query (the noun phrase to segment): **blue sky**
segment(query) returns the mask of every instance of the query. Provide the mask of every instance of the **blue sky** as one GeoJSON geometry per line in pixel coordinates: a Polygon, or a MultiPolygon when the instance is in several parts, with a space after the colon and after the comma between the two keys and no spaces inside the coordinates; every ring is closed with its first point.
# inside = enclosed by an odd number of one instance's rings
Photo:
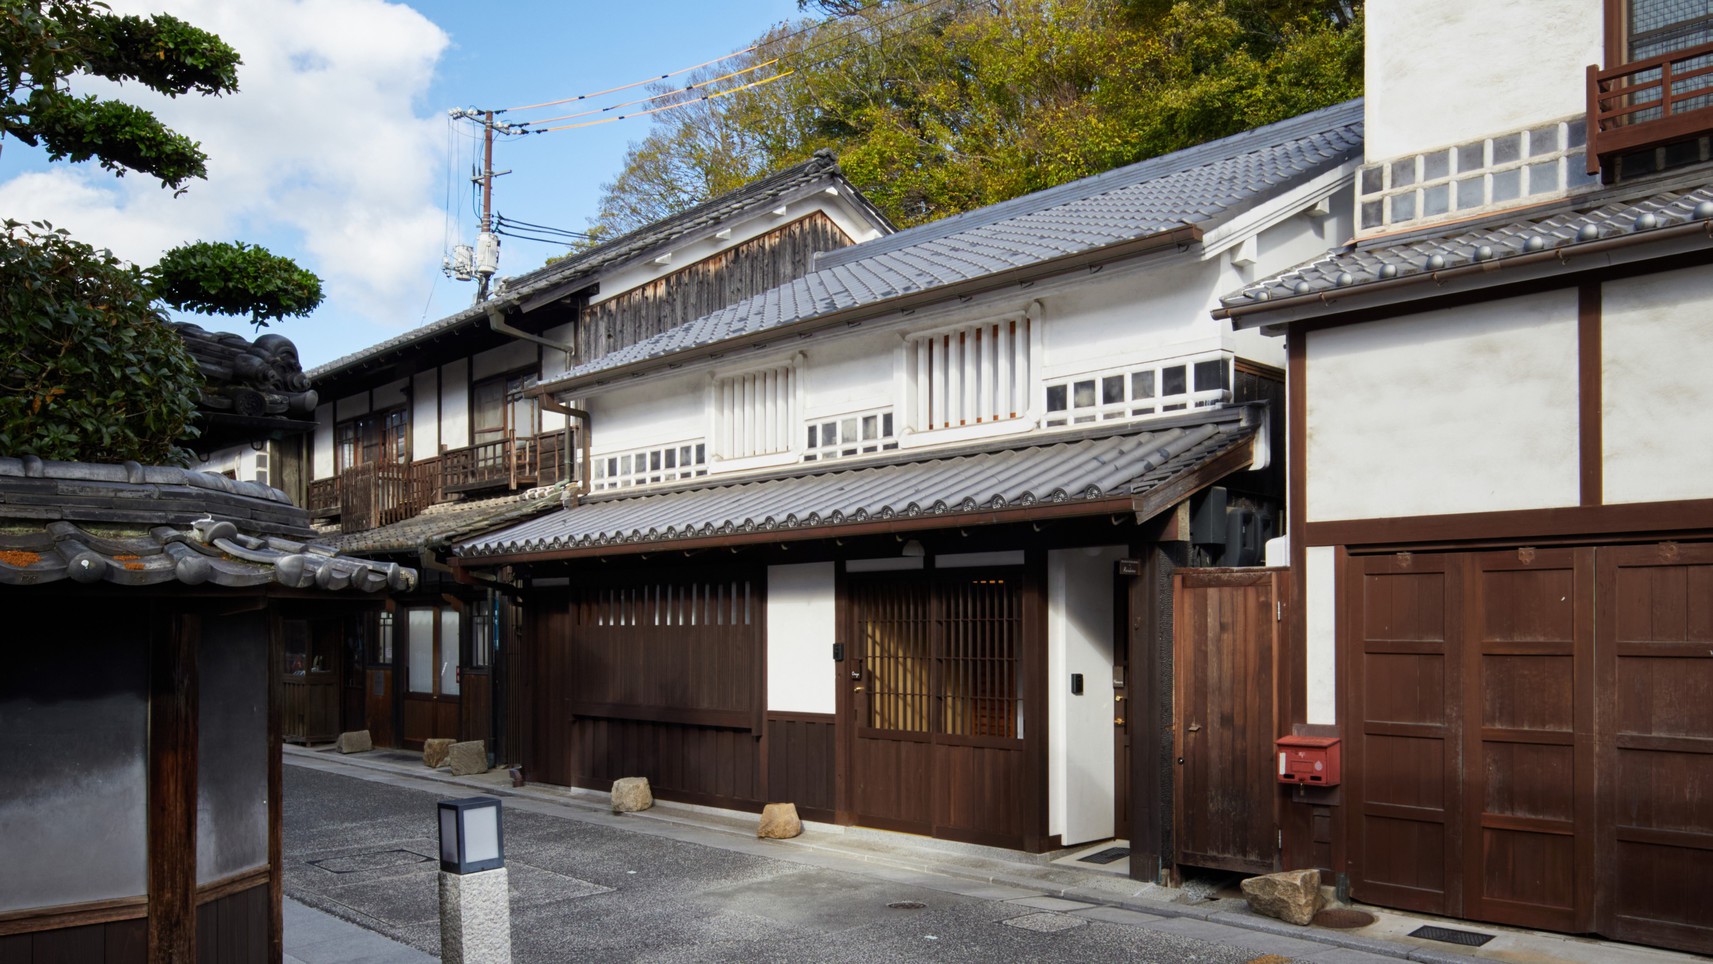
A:
{"type": "MultiPolygon", "coordinates": [[[[308,368],[467,306],[474,286],[446,279],[439,271],[445,244],[475,240],[468,171],[478,144],[470,124],[448,125],[448,107],[500,108],[570,97],[657,76],[741,49],[773,24],[801,16],[794,0],[757,0],[739,5],[672,1],[647,4],[516,2],[488,4],[427,0],[404,4],[365,0],[112,0],[118,12],[169,12],[218,33],[244,55],[239,94],[222,98],[159,99],[133,88],[119,91],[201,143],[210,156],[210,178],[177,199],[146,176],[116,178],[92,165],[54,165],[14,140],[0,149],[0,216],[23,220],[45,219],[137,263],[151,264],[165,248],[191,240],[246,240],[293,258],[322,277],[328,300],[313,316],[274,327],[297,343],[308,368]]],[[[647,135],[646,118],[499,141],[494,167],[514,172],[496,180],[495,210],[515,219],[579,230],[595,209],[601,184],[618,173],[627,144],[647,135]]],[[[540,264],[555,248],[523,240],[506,241],[500,274],[517,274],[540,264]]],[[[205,327],[252,333],[242,320],[185,316],[205,327]]],[[[634,91],[586,103],[597,107],[639,94],[634,91]]],[[[83,83],[78,92],[112,93],[98,84],[83,83]]]]}

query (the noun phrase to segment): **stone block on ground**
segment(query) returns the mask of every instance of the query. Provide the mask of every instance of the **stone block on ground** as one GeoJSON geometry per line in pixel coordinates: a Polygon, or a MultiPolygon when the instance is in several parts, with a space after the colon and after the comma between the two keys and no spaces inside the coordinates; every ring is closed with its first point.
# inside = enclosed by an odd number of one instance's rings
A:
{"type": "Polygon", "coordinates": [[[453,743],[449,748],[447,758],[452,775],[459,776],[480,774],[489,770],[486,747],[484,740],[453,743]]]}
{"type": "Polygon", "coordinates": [[[757,834],[758,838],[775,839],[788,839],[798,837],[802,832],[802,825],[793,803],[769,803],[764,806],[761,816],[757,834]]]}
{"type": "Polygon", "coordinates": [[[1253,912],[1299,925],[1307,926],[1325,903],[1320,888],[1319,870],[1305,869],[1253,877],[1242,881],[1241,888],[1253,912]]]}
{"type": "Polygon", "coordinates": [[[423,756],[423,764],[431,768],[437,768],[445,764],[451,747],[456,741],[449,738],[430,738],[424,741],[423,756]]]}
{"type": "Polygon", "coordinates": [[[611,792],[611,804],[613,812],[634,812],[646,810],[652,807],[654,802],[649,783],[646,777],[628,777],[615,780],[611,792]]]}
{"type": "Polygon", "coordinates": [[[365,730],[343,732],[337,737],[336,747],[340,754],[366,752],[373,750],[373,745],[370,732],[365,730]]]}

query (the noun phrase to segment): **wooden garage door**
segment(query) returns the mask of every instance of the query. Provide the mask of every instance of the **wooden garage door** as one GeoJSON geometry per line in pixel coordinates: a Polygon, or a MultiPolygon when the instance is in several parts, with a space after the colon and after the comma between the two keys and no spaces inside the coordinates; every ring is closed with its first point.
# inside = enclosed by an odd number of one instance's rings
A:
{"type": "Polygon", "coordinates": [[[1713,954],[1713,784],[1713,546],[1669,544],[1599,550],[1600,603],[1598,641],[1600,692],[1599,769],[1601,773],[1599,863],[1603,889],[1598,911],[1599,931],[1613,937],[1713,954]]]}
{"type": "Polygon", "coordinates": [[[1353,557],[1343,593],[1348,627],[1350,863],[1352,894],[1375,903],[1520,926],[1576,932],[1596,930],[1609,936],[1704,951],[1713,949],[1713,910],[1698,897],[1713,883],[1713,676],[1713,547],[1649,546],[1353,557]]]}

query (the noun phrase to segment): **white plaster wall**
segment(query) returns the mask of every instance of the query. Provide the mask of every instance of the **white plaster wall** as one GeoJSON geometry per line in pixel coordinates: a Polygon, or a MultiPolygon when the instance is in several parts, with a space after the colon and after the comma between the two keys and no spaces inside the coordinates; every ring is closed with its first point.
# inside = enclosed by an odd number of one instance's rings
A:
{"type": "Polygon", "coordinates": [[[338,399],[335,405],[335,421],[342,421],[368,413],[371,409],[368,392],[358,394],[338,399]]]}
{"type": "Polygon", "coordinates": [[[406,390],[409,383],[409,378],[402,378],[371,389],[372,407],[376,412],[403,406],[407,398],[406,390]]]}
{"type": "MultiPolygon", "coordinates": [[[[563,375],[570,368],[571,358],[564,352],[544,348],[541,352],[541,378],[543,382],[551,381],[563,375]]],[[[557,413],[542,410],[540,414],[541,428],[543,432],[557,431],[564,428],[567,417],[557,413]]],[[[569,323],[546,331],[542,334],[544,338],[562,344],[569,344],[574,334],[574,324],[569,323]]]]}
{"type": "Polygon", "coordinates": [[[332,477],[334,473],[334,414],[332,405],[325,403],[318,406],[315,411],[316,426],[313,433],[311,469],[313,479],[323,479],[332,477]]]}
{"type": "MultiPolygon", "coordinates": [[[[888,406],[898,409],[902,403],[895,380],[898,347],[903,340],[897,333],[864,333],[859,335],[825,339],[807,350],[800,369],[804,403],[802,409],[805,420],[888,406]]],[[[902,429],[905,423],[896,420],[896,428],[902,429]]]]}
{"type": "Polygon", "coordinates": [[[599,454],[702,438],[707,434],[710,419],[706,408],[707,376],[687,376],[654,380],[601,394],[587,402],[593,424],[591,439],[592,453],[599,454]]]}
{"type": "Polygon", "coordinates": [[[533,342],[514,340],[494,348],[478,353],[471,358],[473,381],[526,368],[538,370],[538,348],[533,342]]]}
{"type": "Polygon", "coordinates": [[[1525,3],[1461,0],[1425,4],[1413,0],[1371,0],[1366,9],[1366,157],[1374,162],[1437,147],[1454,145],[1489,135],[1524,129],[1585,110],[1585,66],[1604,63],[1603,10],[1598,0],[1529,0],[1525,3]]]}
{"type": "Polygon", "coordinates": [[[461,448],[470,445],[469,380],[469,359],[461,359],[441,367],[440,380],[440,443],[449,449],[461,448]]]}
{"type": "Polygon", "coordinates": [[[431,458],[439,454],[439,406],[440,398],[438,385],[439,369],[431,369],[414,374],[412,381],[412,410],[410,414],[412,457],[417,460],[431,458]]]}
{"type": "Polygon", "coordinates": [[[835,639],[834,562],[768,566],[767,601],[767,710],[781,712],[834,713],[836,677],[831,649],[835,639]]]}
{"type": "Polygon", "coordinates": [[[1230,324],[1210,317],[1210,303],[1216,301],[1217,265],[1172,257],[1145,271],[1116,275],[1105,282],[1098,273],[1078,288],[1043,299],[1042,355],[1037,370],[1041,379],[1048,380],[1095,370],[1224,347],[1220,335],[1230,324]]]}
{"type": "Polygon", "coordinates": [[[1336,582],[1335,549],[1331,547],[1306,547],[1305,552],[1304,594],[1306,631],[1306,724],[1336,724],[1336,582]]]}
{"type": "Polygon", "coordinates": [[[1112,587],[1114,562],[1126,554],[1123,546],[1055,550],[1048,552],[1048,714],[1049,834],[1062,834],[1064,846],[1111,837],[1114,830],[1114,691],[1112,680],[1114,656],[1112,587]],[[1072,673],[1083,673],[1084,691],[1080,696],[1070,693],[1072,673]]]}
{"type": "Polygon", "coordinates": [[[1705,268],[1691,268],[1605,284],[1602,303],[1603,489],[1605,502],[1624,503],[1713,498],[1713,429],[1708,426],[1713,405],[1713,333],[1708,319],[1713,315],[1713,277],[1705,268]]]}
{"type": "Polygon", "coordinates": [[[1579,500],[1576,291],[1567,290],[1312,332],[1307,335],[1306,512],[1309,521],[1412,516],[1576,505],[1579,500]]]}

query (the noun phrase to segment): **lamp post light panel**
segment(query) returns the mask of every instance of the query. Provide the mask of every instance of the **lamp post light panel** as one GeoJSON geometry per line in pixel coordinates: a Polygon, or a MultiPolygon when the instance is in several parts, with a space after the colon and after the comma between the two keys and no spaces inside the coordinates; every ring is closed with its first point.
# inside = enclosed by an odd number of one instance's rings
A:
{"type": "Polygon", "coordinates": [[[440,866],[443,871],[458,874],[469,874],[504,867],[503,838],[500,810],[501,801],[494,797],[472,797],[463,799],[445,800],[438,802],[440,842],[440,866]]]}

